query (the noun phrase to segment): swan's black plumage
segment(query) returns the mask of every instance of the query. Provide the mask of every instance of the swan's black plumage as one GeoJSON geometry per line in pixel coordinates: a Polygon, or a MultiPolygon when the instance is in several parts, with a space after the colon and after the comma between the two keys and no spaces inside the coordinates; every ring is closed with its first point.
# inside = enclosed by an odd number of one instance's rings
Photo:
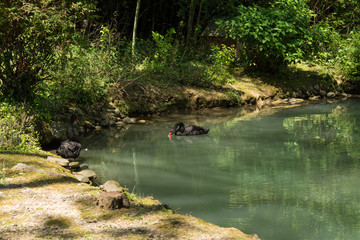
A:
{"type": "Polygon", "coordinates": [[[197,135],[206,134],[208,133],[210,129],[209,128],[205,128],[198,126],[194,125],[190,125],[186,127],[185,127],[184,123],[180,122],[179,122],[174,125],[174,126],[170,131],[168,136],[170,140],[172,134],[180,136],[197,135]]]}
{"type": "Polygon", "coordinates": [[[62,142],[60,146],[57,150],[56,153],[62,157],[65,158],[76,158],[79,156],[81,149],[81,145],[78,141],[74,133],[73,125],[74,121],[78,120],[77,116],[74,113],[71,117],[68,125],[67,134],[68,139],[62,142]]]}

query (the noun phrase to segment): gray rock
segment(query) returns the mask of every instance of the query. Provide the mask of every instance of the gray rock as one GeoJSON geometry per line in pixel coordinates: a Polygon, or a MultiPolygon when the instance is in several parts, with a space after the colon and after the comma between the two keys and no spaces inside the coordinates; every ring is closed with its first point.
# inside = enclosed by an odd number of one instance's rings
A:
{"type": "Polygon", "coordinates": [[[259,98],[256,103],[256,105],[260,110],[264,105],[264,101],[260,98],[259,98]]]}
{"type": "Polygon", "coordinates": [[[121,121],[117,121],[116,123],[115,121],[115,125],[118,127],[122,127],[125,123],[121,121]]]}
{"type": "Polygon", "coordinates": [[[129,208],[130,206],[130,202],[126,195],[124,193],[110,192],[103,192],[105,193],[101,193],[98,197],[97,203],[98,207],[108,210],[112,210],[124,208],[129,208]]]}
{"type": "Polygon", "coordinates": [[[83,116],[84,114],[84,112],[81,108],[77,107],[70,107],[70,111],[71,109],[70,113],[75,113],[79,116],[83,116]]]}
{"type": "Polygon", "coordinates": [[[69,165],[70,168],[79,168],[79,162],[70,162],[69,165]]]}
{"type": "Polygon", "coordinates": [[[115,115],[119,117],[122,116],[121,111],[117,108],[115,108],[114,113],[115,115]]]}
{"type": "Polygon", "coordinates": [[[88,164],[81,164],[80,167],[81,170],[89,169],[89,168],[88,164]]]}
{"type": "Polygon", "coordinates": [[[319,93],[321,97],[325,97],[326,95],[326,91],[324,90],[320,90],[319,93]]]}
{"type": "Polygon", "coordinates": [[[326,95],[327,98],[334,98],[336,95],[336,93],[332,92],[328,92],[326,95]]]}
{"type": "Polygon", "coordinates": [[[279,99],[274,101],[273,102],[272,100],[271,105],[276,106],[283,104],[288,100],[285,99],[279,99]]]}
{"type": "Polygon", "coordinates": [[[289,103],[292,104],[297,104],[303,102],[304,102],[304,100],[299,98],[291,98],[290,100],[289,98],[289,103]]]}
{"type": "Polygon", "coordinates": [[[125,189],[121,187],[119,183],[115,181],[111,180],[108,181],[104,183],[104,184],[100,186],[100,190],[101,189],[106,192],[116,192],[120,193],[125,191],[125,189]]]}
{"type": "Polygon", "coordinates": [[[39,169],[32,165],[28,165],[23,163],[19,163],[17,164],[10,169],[22,172],[35,172],[39,171],[39,169]]]}
{"type": "Polygon", "coordinates": [[[52,135],[54,139],[58,140],[62,140],[66,139],[66,132],[67,126],[65,122],[61,121],[54,121],[50,126],[50,130],[52,135]]]}
{"type": "Polygon", "coordinates": [[[147,122],[146,120],[142,119],[141,119],[137,121],[137,123],[144,124],[148,123],[147,122]]]}
{"type": "Polygon", "coordinates": [[[64,167],[70,166],[69,165],[69,160],[62,158],[58,157],[48,156],[47,159],[49,161],[60,165],[64,167]]]}
{"type": "Polygon", "coordinates": [[[89,121],[85,121],[84,123],[84,127],[88,129],[95,129],[95,125],[89,121]]]}
{"type": "Polygon", "coordinates": [[[85,169],[83,170],[82,170],[78,172],[74,173],[77,175],[80,175],[88,177],[89,179],[96,178],[97,176],[95,172],[95,171],[89,169],[85,169]]]}
{"type": "Polygon", "coordinates": [[[136,123],[136,119],[135,118],[125,117],[123,120],[123,122],[128,124],[132,124],[136,123]]]}
{"type": "Polygon", "coordinates": [[[90,181],[90,179],[86,176],[75,174],[74,175],[78,181],[85,183],[89,183],[90,181]]]}
{"type": "Polygon", "coordinates": [[[309,98],[309,100],[314,101],[321,99],[320,98],[320,96],[313,96],[309,98]]]}
{"type": "Polygon", "coordinates": [[[293,98],[298,98],[302,95],[297,92],[293,92],[292,95],[293,98]]]}
{"type": "Polygon", "coordinates": [[[100,124],[101,127],[108,127],[110,125],[110,121],[107,119],[105,119],[101,121],[100,124]]]}

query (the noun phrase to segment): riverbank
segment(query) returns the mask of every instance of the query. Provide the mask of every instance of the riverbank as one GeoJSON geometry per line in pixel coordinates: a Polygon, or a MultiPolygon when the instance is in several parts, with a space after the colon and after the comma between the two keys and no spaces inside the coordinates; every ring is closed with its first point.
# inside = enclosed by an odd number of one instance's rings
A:
{"type": "Polygon", "coordinates": [[[46,161],[46,155],[6,154],[0,154],[0,161],[2,168],[0,191],[0,239],[104,239],[113,239],[117,238],[126,239],[242,239],[246,240],[258,239],[256,235],[247,235],[234,228],[223,228],[191,216],[178,214],[165,207],[158,201],[150,197],[139,197],[129,193],[130,207],[112,211],[101,209],[96,206],[97,199],[102,190],[98,187],[91,186],[83,183],[79,183],[69,171],[53,163],[46,161]],[[23,164],[19,168],[18,162],[23,164]]]}
{"type": "Polygon", "coordinates": [[[224,109],[234,107],[262,109],[267,106],[290,105],[296,104],[307,100],[314,101],[322,99],[333,99],[347,97],[346,90],[341,80],[341,76],[330,74],[328,70],[309,64],[297,64],[288,68],[286,72],[275,74],[267,74],[256,72],[251,72],[238,68],[231,71],[232,80],[222,85],[212,85],[205,88],[199,88],[171,83],[150,81],[146,82],[133,80],[110,85],[108,89],[108,97],[104,103],[88,106],[68,106],[53,116],[52,122],[46,124],[41,130],[42,141],[43,145],[58,146],[62,140],[66,139],[65,131],[67,127],[67,122],[72,113],[76,113],[79,117],[81,124],[76,126],[80,134],[97,129],[113,126],[121,127],[127,124],[135,123],[139,121],[143,123],[143,118],[165,115],[170,113],[218,108],[224,109]]]}
{"type": "MultiPolygon", "coordinates": [[[[79,182],[67,170],[45,161],[45,155],[0,154],[3,171],[0,189],[0,206],[3,210],[0,219],[2,225],[0,237],[5,239],[30,238],[48,238],[59,239],[68,238],[111,239],[119,237],[129,239],[257,239],[255,235],[246,235],[236,229],[222,228],[190,216],[179,215],[161,207],[161,203],[148,197],[142,198],[133,195],[130,208],[113,211],[107,211],[96,208],[96,199],[102,190],[79,182]],[[10,169],[18,163],[23,163],[36,166],[31,171],[25,172],[10,169]]],[[[308,103],[320,99],[332,99],[346,97],[334,80],[322,74],[300,70],[296,70],[287,81],[273,76],[257,76],[241,71],[234,73],[236,80],[220,86],[212,86],[208,89],[202,89],[185,86],[136,82],[126,82],[119,85],[114,85],[110,88],[108,101],[100,108],[73,106],[55,116],[53,124],[47,129],[49,142],[58,142],[65,138],[66,123],[71,113],[77,113],[81,121],[77,128],[81,134],[87,131],[114,126],[120,127],[137,122],[147,115],[159,115],[171,112],[234,107],[251,107],[251,112],[264,111],[270,108],[274,109],[308,103]]]]}

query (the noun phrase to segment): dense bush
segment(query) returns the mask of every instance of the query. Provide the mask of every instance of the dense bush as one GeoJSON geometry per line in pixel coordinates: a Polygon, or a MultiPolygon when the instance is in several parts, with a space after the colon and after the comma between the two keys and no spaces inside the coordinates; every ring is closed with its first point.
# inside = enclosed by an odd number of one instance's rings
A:
{"type": "Polygon", "coordinates": [[[355,31],[350,33],[349,37],[343,40],[341,44],[339,54],[338,56],[341,67],[344,73],[347,77],[350,80],[354,82],[359,82],[360,80],[360,31],[355,31]]]}
{"type": "Polygon", "coordinates": [[[56,0],[51,0],[47,1],[0,1],[0,64],[1,94],[15,99],[19,101],[34,99],[34,90],[46,77],[43,71],[55,64],[61,64],[56,60],[61,59],[55,55],[67,52],[67,44],[70,40],[72,34],[76,28],[76,24],[82,20],[84,16],[93,11],[94,5],[80,2],[76,3],[64,2],[58,5],[56,0]]]}
{"type": "Polygon", "coordinates": [[[289,1],[281,0],[270,4],[270,8],[265,8],[257,6],[247,7],[240,5],[237,9],[237,15],[228,20],[219,20],[218,22],[225,30],[228,36],[238,40],[242,45],[244,53],[242,59],[246,66],[255,66],[259,69],[265,71],[277,71],[283,66],[306,59],[317,49],[313,44],[318,42],[314,38],[321,35],[321,29],[311,25],[312,12],[306,4],[306,0],[293,0],[289,1]]]}
{"type": "Polygon", "coordinates": [[[33,116],[23,107],[13,106],[4,102],[0,104],[0,151],[28,152],[40,152],[40,145],[38,141],[38,137],[32,120],[33,116]]]}
{"type": "Polygon", "coordinates": [[[107,92],[107,83],[112,82],[114,71],[118,70],[112,64],[111,56],[108,55],[107,52],[95,47],[83,48],[79,45],[71,44],[69,47],[70,51],[66,56],[66,60],[60,66],[56,66],[49,67],[46,71],[51,78],[42,82],[38,89],[38,95],[41,95],[50,102],[60,105],[70,106],[73,105],[89,105],[103,100],[107,92]]]}
{"type": "MultiPolygon", "coordinates": [[[[199,58],[200,53],[196,46],[187,46],[180,41],[174,38],[175,30],[171,29],[164,35],[153,32],[152,51],[146,52],[141,52],[142,57],[137,58],[141,60],[133,64],[138,65],[137,69],[141,70],[136,73],[145,76],[146,81],[151,81],[171,83],[186,85],[197,87],[208,87],[211,85],[218,85],[226,82],[231,79],[225,69],[235,61],[234,50],[232,47],[219,47],[215,46],[208,53],[207,57],[199,58]]],[[[200,51],[204,51],[202,48],[200,51]]]]}
{"type": "Polygon", "coordinates": [[[337,69],[337,73],[344,75],[344,80],[348,80],[353,83],[357,85],[360,80],[360,31],[353,30],[348,34],[341,35],[337,32],[328,28],[327,41],[323,41],[324,50],[323,48],[321,52],[319,52],[318,57],[315,62],[324,66],[327,66],[331,68],[337,69]]]}

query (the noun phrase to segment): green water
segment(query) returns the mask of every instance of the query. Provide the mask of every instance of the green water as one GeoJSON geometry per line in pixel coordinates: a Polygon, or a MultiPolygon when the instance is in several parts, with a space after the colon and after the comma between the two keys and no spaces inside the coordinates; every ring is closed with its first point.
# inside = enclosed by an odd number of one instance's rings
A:
{"type": "Polygon", "coordinates": [[[180,212],[189,214],[224,227],[235,227],[246,233],[256,233],[262,240],[345,239],[360,239],[360,168],[360,100],[354,99],[331,104],[324,103],[282,110],[272,114],[261,114],[245,117],[237,110],[194,115],[187,114],[163,117],[162,121],[145,125],[134,125],[125,130],[113,129],[95,132],[83,138],[83,145],[90,150],[81,152],[81,160],[89,164],[100,176],[100,181],[116,180],[140,195],[151,195],[180,212]],[[209,135],[182,137],[174,137],[170,142],[166,135],[175,121],[182,121],[186,124],[196,124],[210,128],[209,135]]]}

